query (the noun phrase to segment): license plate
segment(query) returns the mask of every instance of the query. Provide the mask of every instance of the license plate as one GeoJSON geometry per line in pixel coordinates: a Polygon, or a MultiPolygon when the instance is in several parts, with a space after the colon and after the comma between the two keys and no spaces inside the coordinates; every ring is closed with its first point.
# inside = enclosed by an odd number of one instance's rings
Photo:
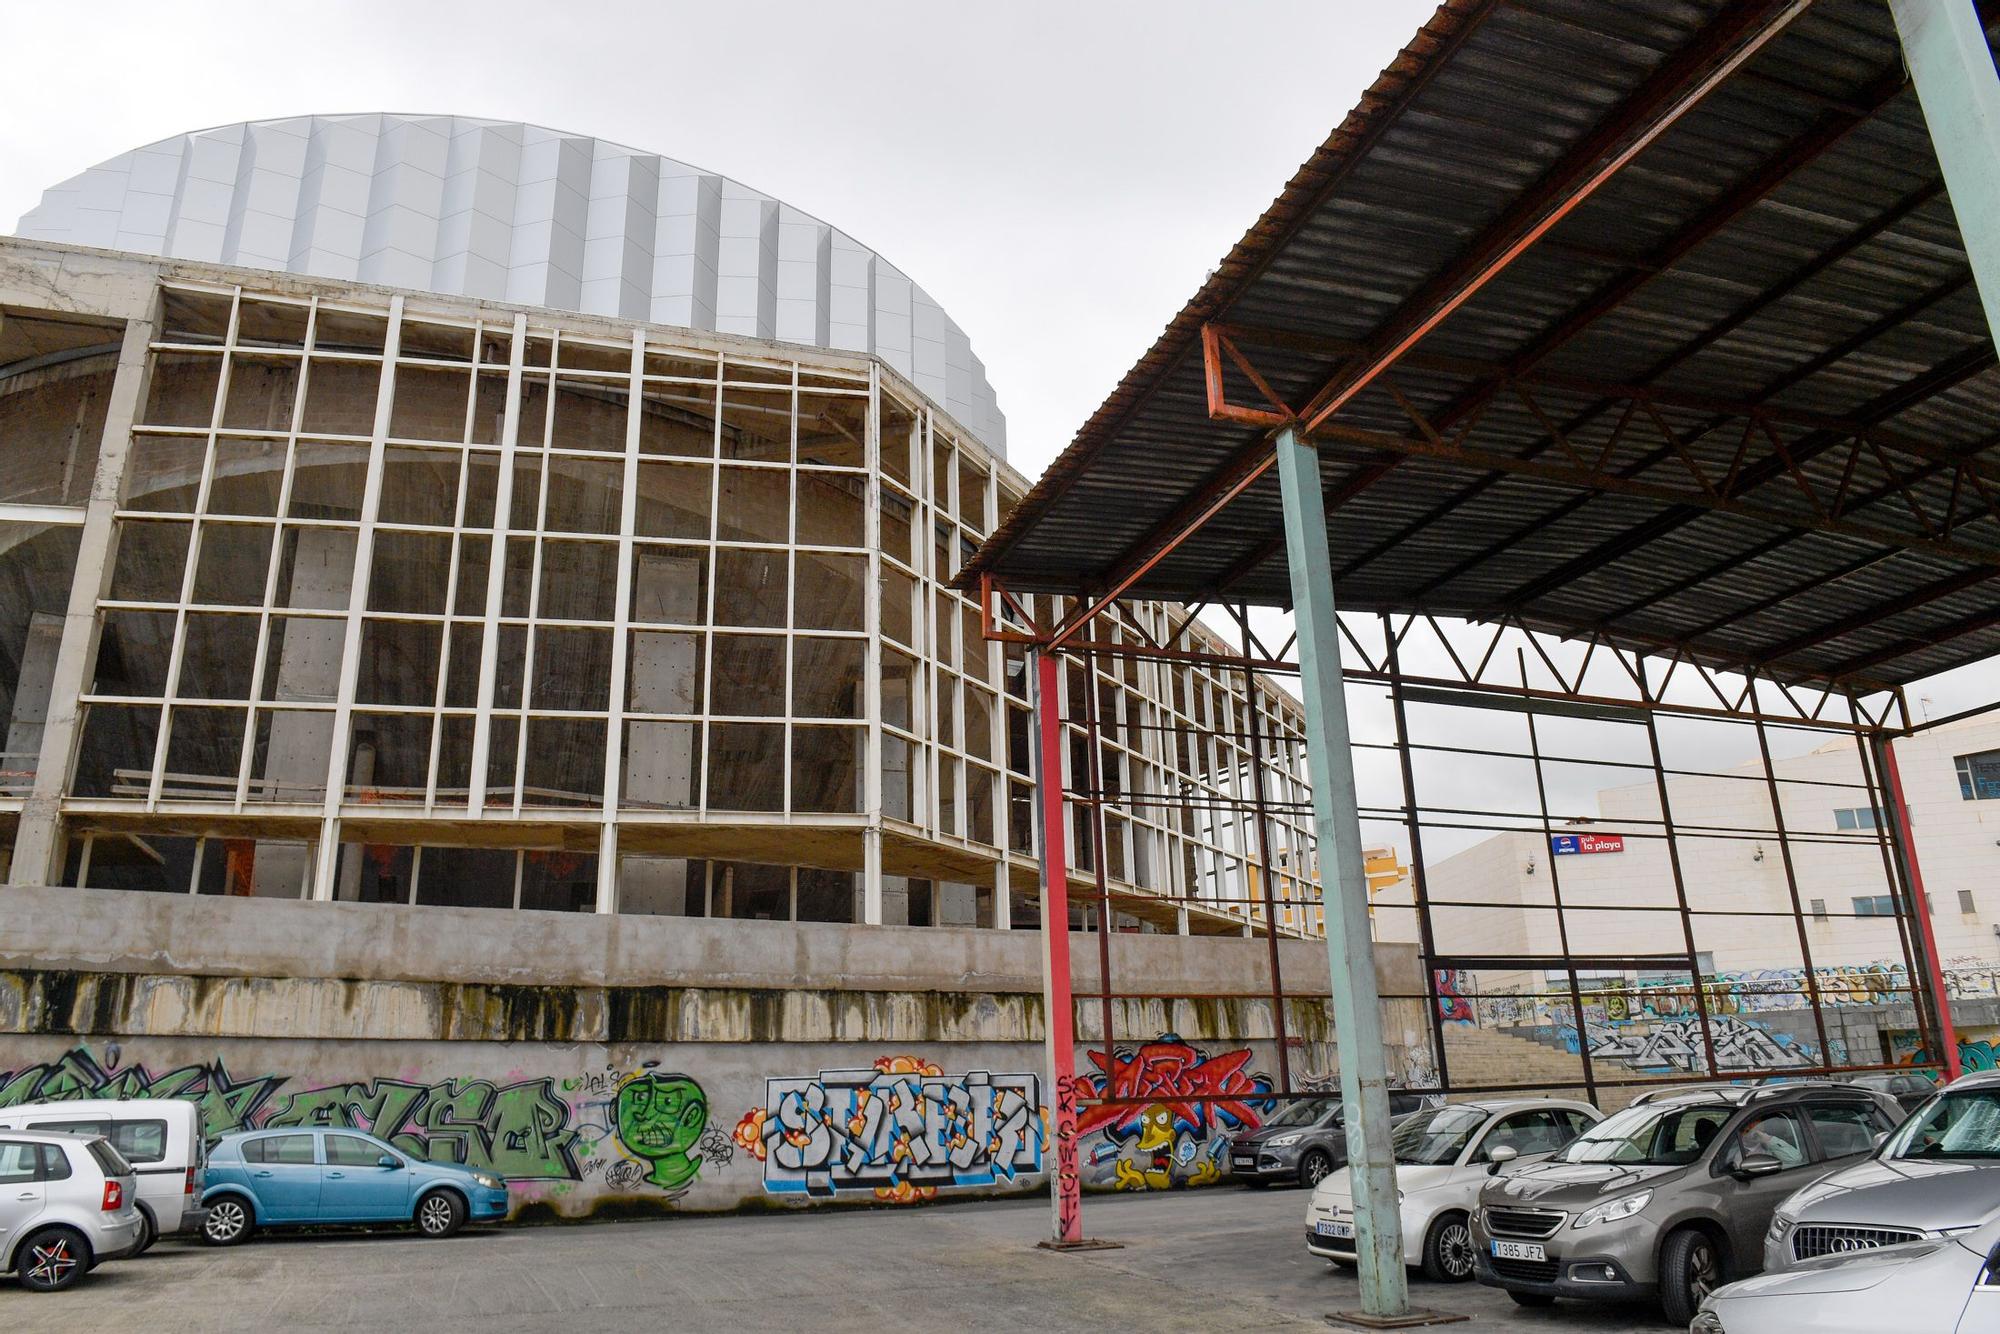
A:
{"type": "Polygon", "coordinates": [[[1491,1241],[1492,1254],[1496,1258],[1532,1261],[1545,1261],[1547,1257],[1543,1244],[1500,1240],[1491,1241]]]}
{"type": "Polygon", "coordinates": [[[1317,1235],[1336,1238],[1349,1239],[1355,1236],[1354,1226],[1350,1223],[1321,1220],[1314,1225],[1317,1235]]]}
{"type": "Polygon", "coordinates": [[[1232,1160],[1236,1167],[1253,1167],[1256,1160],[1252,1157],[1238,1157],[1232,1160]]]}

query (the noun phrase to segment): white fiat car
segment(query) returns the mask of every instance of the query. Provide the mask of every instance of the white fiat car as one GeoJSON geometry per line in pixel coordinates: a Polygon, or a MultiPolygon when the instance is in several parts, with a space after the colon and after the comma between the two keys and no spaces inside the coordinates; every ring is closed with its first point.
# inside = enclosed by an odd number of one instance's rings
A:
{"type": "MultiPolygon", "coordinates": [[[[1453,1103],[1419,1112],[1398,1125],[1393,1134],[1405,1258],[1433,1281],[1462,1282],[1473,1276],[1473,1251],[1468,1219],[1480,1188],[1491,1172],[1510,1161],[1531,1159],[1556,1151],[1603,1117],[1588,1103],[1549,1099],[1508,1099],[1453,1103]]],[[[1329,1174],[1315,1189],[1308,1207],[1307,1248],[1312,1254],[1346,1266],[1355,1263],[1355,1222],[1349,1168],[1329,1174]]]]}

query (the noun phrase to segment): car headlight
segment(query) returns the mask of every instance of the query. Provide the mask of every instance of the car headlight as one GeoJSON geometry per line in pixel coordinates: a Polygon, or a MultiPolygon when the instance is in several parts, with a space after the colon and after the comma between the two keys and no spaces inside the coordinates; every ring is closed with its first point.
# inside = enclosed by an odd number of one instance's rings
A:
{"type": "Polygon", "coordinates": [[[1698,1313],[1690,1325],[1690,1334],[1727,1334],[1719,1314],[1712,1309],[1704,1309],[1698,1313]]]}
{"type": "Polygon", "coordinates": [[[1795,1225],[1796,1220],[1781,1214],[1775,1214],[1769,1229],[1769,1236],[1775,1240],[1781,1240],[1788,1235],[1795,1225]]]}
{"type": "Polygon", "coordinates": [[[1304,1138],[1303,1133],[1293,1133],[1274,1138],[1266,1142],[1268,1147],[1287,1147],[1298,1143],[1304,1138]]]}
{"type": "Polygon", "coordinates": [[[1627,1218],[1639,1212],[1650,1202],[1653,1192],[1649,1189],[1607,1201],[1583,1212],[1576,1218],[1573,1227],[1580,1228],[1627,1218]]]}
{"type": "Polygon", "coordinates": [[[476,1172],[472,1174],[475,1182],[486,1189],[501,1190],[506,1188],[504,1181],[496,1176],[476,1172]]]}

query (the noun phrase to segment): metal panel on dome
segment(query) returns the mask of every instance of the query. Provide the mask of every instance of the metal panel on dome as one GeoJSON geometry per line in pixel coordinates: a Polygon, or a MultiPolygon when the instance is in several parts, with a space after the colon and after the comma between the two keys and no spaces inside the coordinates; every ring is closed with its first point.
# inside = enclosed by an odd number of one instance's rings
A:
{"type": "Polygon", "coordinates": [[[1005,453],[1005,418],[966,334],[923,289],[855,238],[795,207],[700,167],[595,138],[527,124],[461,117],[363,114],[258,121],[196,130],[121,154],[47,190],[17,227],[24,238],[289,272],[451,295],[512,302],[875,355],[907,377],[998,453],[1005,453]]]}

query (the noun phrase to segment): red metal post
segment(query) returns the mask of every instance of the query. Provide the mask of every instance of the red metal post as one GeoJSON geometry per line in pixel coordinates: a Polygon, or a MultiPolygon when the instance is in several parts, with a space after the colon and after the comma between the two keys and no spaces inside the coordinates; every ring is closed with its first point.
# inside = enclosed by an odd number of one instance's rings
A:
{"type": "Polygon", "coordinates": [[[1923,945],[1923,965],[1932,995],[1943,1062],[1947,1080],[1955,1080],[1962,1072],[1957,1038],[1951,1015],[1929,908],[1893,742],[1885,739],[1880,746],[1896,830],[1908,871],[1913,915],[1918,925],[1923,945]]]}
{"type": "Polygon", "coordinates": [[[1037,777],[1040,789],[1043,875],[1041,915],[1044,950],[1045,1021],[1055,1159],[1052,1186],[1056,1244],[1081,1242],[1080,1183],[1077,1155],[1077,1080],[1074,1051],[1074,1011],[1070,956],[1066,822],[1062,758],[1064,731],[1059,704],[1058,660],[1052,652],[1036,653],[1037,673],[1036,707],[1040,741],[1037,777]]]}

